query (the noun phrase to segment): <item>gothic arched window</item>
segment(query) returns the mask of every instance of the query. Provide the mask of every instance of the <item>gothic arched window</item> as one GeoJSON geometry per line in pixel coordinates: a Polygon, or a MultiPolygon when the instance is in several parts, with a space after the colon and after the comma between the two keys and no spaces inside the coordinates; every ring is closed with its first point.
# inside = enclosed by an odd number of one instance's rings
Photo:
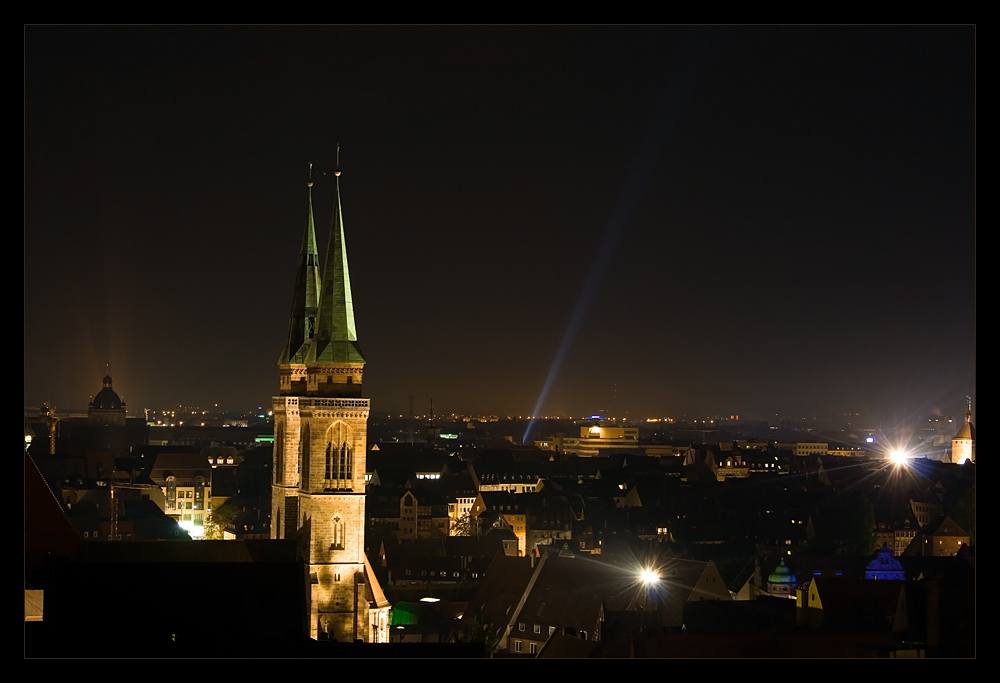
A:
{"type": "Polygon", "coordinates": [[[353,454],[351,445],[352,435],[350,427],[343,422],[337,422],[328,429],[327,445],[325,455],[326,466],[325,471],[325,478],[332,483],[332,488],[351,488],[353,477],[353,454]]]}

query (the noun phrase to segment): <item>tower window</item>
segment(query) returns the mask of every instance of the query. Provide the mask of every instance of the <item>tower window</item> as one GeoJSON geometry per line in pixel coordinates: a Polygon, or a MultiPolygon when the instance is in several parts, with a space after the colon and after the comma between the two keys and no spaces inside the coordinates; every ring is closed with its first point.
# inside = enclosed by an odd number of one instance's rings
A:
{"type": "MultiPolygon", "coordinates": [[[[333,481],[353,480],[353,453],[350,444],[351,436],[351,430],[345,423],[339,422],[331,427],[326,450],[326,460],[325,479],[333,481]]],[[[333,488],[346,488],[342,484],[333,488]]]]}
{"type": "Polygon", "coordinates": [[[345,531],[342,517],[338,514],[335,514],[332,520],[332,539],[331,550],[343,550],[345,546],[344,537],[344,533],[345,531]]]}

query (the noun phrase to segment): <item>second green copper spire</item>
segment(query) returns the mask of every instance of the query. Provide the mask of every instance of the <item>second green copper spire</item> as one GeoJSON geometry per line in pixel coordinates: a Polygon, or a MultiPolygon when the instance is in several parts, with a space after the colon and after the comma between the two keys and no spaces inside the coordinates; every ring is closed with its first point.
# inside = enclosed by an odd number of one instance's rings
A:
{"type": "Polygon", "coordinates": [[[358,344],[352,299],[339,186],[339,168],[336,172],[335,206],[322,281],[317,318],[315,341],[309,346],[307,362],[334,363],[366,363],[358,344]]]}

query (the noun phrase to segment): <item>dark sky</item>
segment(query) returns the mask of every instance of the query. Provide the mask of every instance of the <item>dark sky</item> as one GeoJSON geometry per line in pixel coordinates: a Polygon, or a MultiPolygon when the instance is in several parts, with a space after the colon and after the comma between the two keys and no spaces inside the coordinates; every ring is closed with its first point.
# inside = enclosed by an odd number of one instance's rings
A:
{"type": "Polygon", "coordinates": [[[377,410],[405,410],[411,393],[420,412],[433,396],[437,412],[531,413],[577,307],[582,314],[540,413],[577,415],[602,410],[634,417],[737,412],[747,417],[835,415],[855,411],[878,423],[937,409],[958,415],[975,379],[975,30],[970,27],[177,27],[30,27],[25,28],[25,405],[51,400],[61,409],[84,407],[108,364],[130,410],[179,403],[239,408],[263,404],[275,391],[305,213],[307,163],[317,171],[314,199],[321,254],[325,253],[331,215],[335,145],[341,143],[342,195],[359,338],[368,360],[364,390],[377,410]]]}

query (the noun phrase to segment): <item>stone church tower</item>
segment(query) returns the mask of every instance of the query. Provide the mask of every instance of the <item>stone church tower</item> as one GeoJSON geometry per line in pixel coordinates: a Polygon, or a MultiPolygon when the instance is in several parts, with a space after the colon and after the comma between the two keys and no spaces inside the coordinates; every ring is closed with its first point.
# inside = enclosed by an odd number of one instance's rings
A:
{"type": "Polygon", "coordinates": [[[272,538],[296,539],[310,574],[310,631],[313,638],[346,641],[367,638],[369,632],[364,547],[365,509],[365,464],[369,400],[362,397],[362,380],[365,361],[357,342],[337,170],[334,214],[322,278],[320,272],[313,219],[311,189],[286,345],[279,360],[280,395],[273,399],[275,430],[272,499],[272,538]]]}

